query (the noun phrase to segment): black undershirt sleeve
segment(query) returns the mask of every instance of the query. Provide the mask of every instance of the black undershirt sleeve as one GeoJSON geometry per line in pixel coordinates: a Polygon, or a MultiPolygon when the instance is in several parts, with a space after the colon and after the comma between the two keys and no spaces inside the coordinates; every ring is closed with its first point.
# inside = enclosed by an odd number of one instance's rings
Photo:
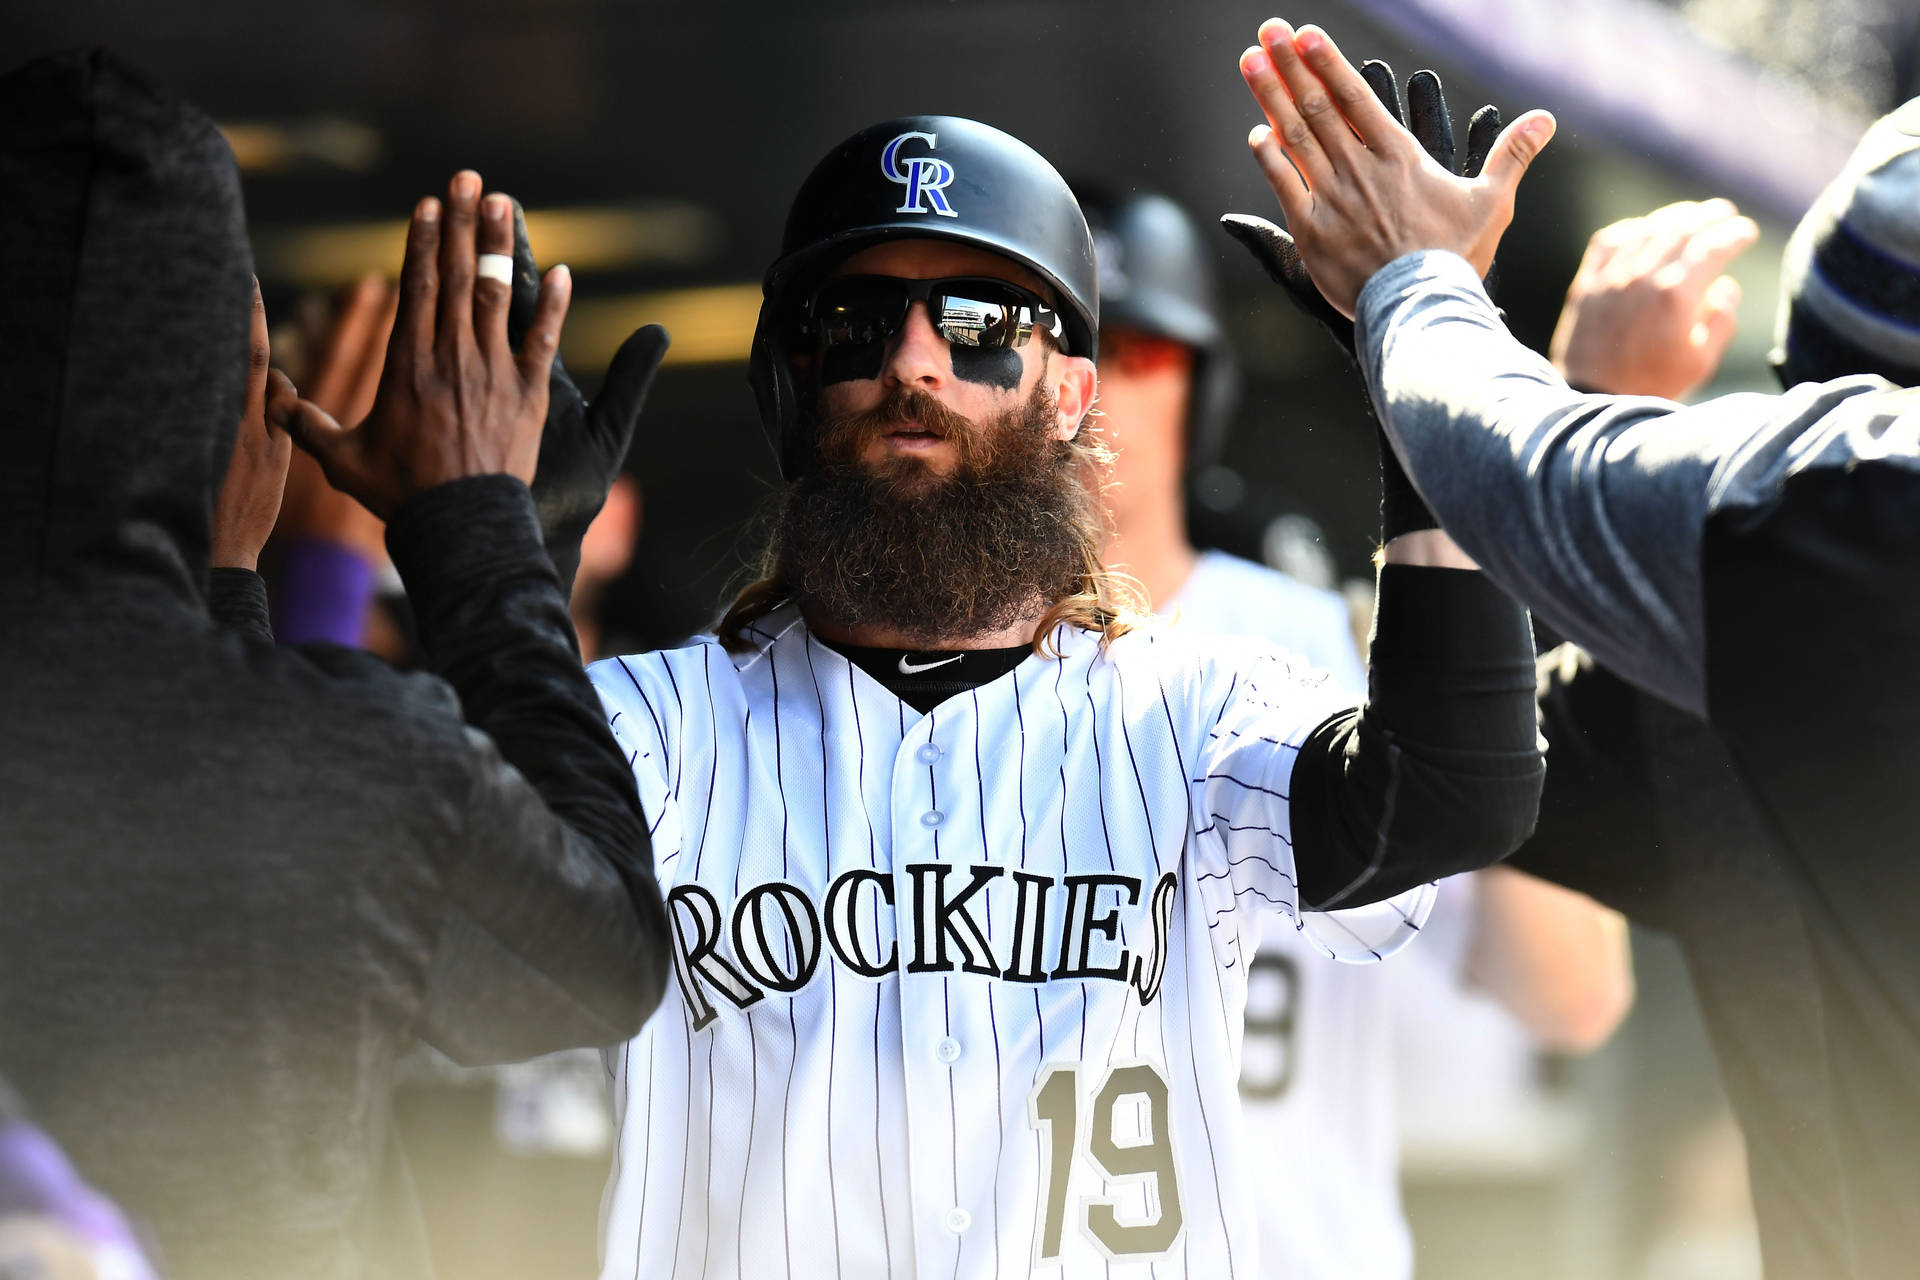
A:
{"type": "Polygon", "coordinates": [[[1439,878],[1495,863],[1517,848],[1534,826],[1545,773],[1536,725],[1534,649],[1526,613],[1476,571],[1389,563],[1381,571],[1369,665],[1369,697],[1365,705],[1330,718],[1309,735],[1294,766],[1290,803],[1301,905],[1318,910],[1364,905],[1439,878]]]}
{"type": "MultiPolygon", "coordinates": [[[[1550,765],[1535,832],[1510,859],[1514,867],[1583,893],[1643,923],[1665,927],[1668,870],[1643,726],[1648,697],[1594,662],[1590,654],[1567,643],[1540,658],[1537,696],[1541,728],[1547,739],[1550,765]]],[[[1702,767],[1710,767],[1716,758],[1703,753],[1702,767]]]]}

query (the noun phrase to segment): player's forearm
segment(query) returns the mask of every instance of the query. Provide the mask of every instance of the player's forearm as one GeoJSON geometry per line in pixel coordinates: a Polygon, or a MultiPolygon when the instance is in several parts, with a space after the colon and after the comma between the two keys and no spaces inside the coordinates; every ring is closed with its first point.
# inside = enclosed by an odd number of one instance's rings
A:
{"type": "Polygon", "coordinates": [[[1635,992],[1625,918],[1582,895],[1506,867],[1493,867],[1479,877],[1476,928],[1467,966],[1468,978],[1500,1001],[1545,1047],[1568,1053],[1590,1052],[1605,1042],[1630,1010],[1635,992]]]}
{"type": "Polygon", "coordinates": [[[1364,706],[1327,721],[1308,738],[1294,767],[1291,802],[1296,864],[1303,903],[1316,908],[1345,907],[1380,900],[1431,880],[1487,865],[1507,856],[1533,828],[1544,773],[1534,715],[1534,660],[1526,613],[1476,572],[1388,563],[1382,569],[1369,671],[1370,698],[1364,706]]]}
{"type": "Polygon", "coordinates": [[[493,739],[502,757],[530,782],[547,808],[616,869],[647,926],[655,925],[661,908],[646,825],[626,763],[605,724],[600,703],[579,660],[568,611],[544,549],[527,487],[506,476],[485,476],[445,484],[411,499],[388,526],[389,551],[407,586],[429,664],[458,691],[467,721],[493,739]]]}
{"type": "Polygon", "coordinates": [[[1700,703],[1702,635],[1698,550],[1712,459],[1672,417],[1679,406],[1652,398],[1584,396],[1568,387],[1547,362],[1512,339],[1470,267],[1450,254],[1411,254],[1378,273],[1363,292],[1357,321],[1358,353],[1381,422],[1420,493],[1467,554],[1557,629],[1578,639],[1636,682],[1686,706],[1700,703]],[[1611,458],[1624,442],[1661,436],[1662,454],[1611,458]],[[1601,485],[1602,464],[1636,472],[1601,485]]]}

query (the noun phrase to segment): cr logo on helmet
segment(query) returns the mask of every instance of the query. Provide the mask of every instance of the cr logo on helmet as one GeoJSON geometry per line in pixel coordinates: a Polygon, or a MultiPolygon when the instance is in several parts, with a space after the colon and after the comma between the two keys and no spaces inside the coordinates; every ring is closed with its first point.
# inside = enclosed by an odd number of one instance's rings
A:
{"type": "Polygon", "coordinates": [[[886,144],[881,157],[881,168],[886,178],[907,188],[903,202],[895,211],[901,213],[931,212],[948,217],[958,216],[946,198],[944,189],[954,180],[955,170],[946,161],[930,157],[909,159],[903,172],[898,152],[904,142],[922,138],[930,151],[936,146],[936,134],[920,131],[900,133],[886,144]]]}

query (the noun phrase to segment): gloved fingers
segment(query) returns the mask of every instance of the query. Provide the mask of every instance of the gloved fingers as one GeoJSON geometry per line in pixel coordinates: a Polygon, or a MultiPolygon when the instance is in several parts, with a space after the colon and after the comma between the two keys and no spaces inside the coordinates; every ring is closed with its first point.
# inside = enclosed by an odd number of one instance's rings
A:
{"type": "MultiPolygon", "coordinates": [[[[510,284],[491,276],[476,275],[472,288],[472,322],[475,341],[491,362],[511,357],[507,331],[507,319],[512,292],[510,284]]],[[[511,202],[505,195],[496,192],[487,195],[480,203],[476,247],[478,254],[511,256],[513,235],[511,202]]]]}
{"type": "Polygon", "coordinates": [[[1478,177],[1494,142],[1501,132],[1503,119],[1496,105],[1488,104],[1478,109],[1469,121],[1466,164],[1461,173],[1469,179],[1478,177]]]}
{"type": "Polygon", "coordinates": [[[509,343],[518,351],[527,328],[532,321],[540,290],[541,276],[532,250],[526,225],[524,209],[517,200],[512,200],[512,246],[513,268],[512,298],[508,322],[509,343]]]}
{"type": "Polygon", "coordinates": [[[563,263],[548,271],[541,285],[531,321],[515,359],[522,379],[527,386],[546,388],[558,348],[561,329],[570,300],[572,283],[569,269],[563,263]]]}
{"type": "Polygon", "coordinates": [[[1292,302],[1308,315],[1328,329],[1335,339],[1351,354],[1353,349],[1352,321],[1338,312],[1321,294],[1308,273],[1292,237],[1284,230],[1263,218],[1230,212],[1221,217],[1222,227],[1249,251],[1272,279],[1286,290],[1292,302]]]}
{"type": "Polygon", "coordinates": [[[1249,251],[1274,282],[1291,288],[1290,271],[1302,268],[1296,246],[1290,234],[1267,219],[1239,213],[1226,213],[1220,217],[1221,226],[1249,251]]]}
{"type": "Polygon", "coordinates": [[[1402,98],[1399,84],[1390,65],[1382,60],[1374,59],[1361,64],[1361,74],[1396,122],[1405,125],[1407,118],[1406,106],[1402,98]]]}
{"type": "Polygon", "coordinates": [[[1527,168],[1551,140],[1557,129],[1556,119],[1547,111],[1535,109],[1525,113],[1501,131],[1490,146],[1481,178],[1488,189],[1510,209],[1513,195],[1527,168]]]}
{"type": "Polygon", "coordinates": [[[626,339],[612,360],[600,391],[591,408],[597,435],[603,431],[617,447],[617,453],[610,461],[621,462],[653,381],[665,357],[671,341],[667,331],[656,323],[638,329],[626,339]]]}
{"type": "Polygon", "coordinates": [[[1423,69],[1415,72],[1408,82],[1406,91],[1409,128],[1426,152],[1449,174],[1455,173],[1456,145],[1450,116],[1437,75],[1430,70],[1423,69]]]}

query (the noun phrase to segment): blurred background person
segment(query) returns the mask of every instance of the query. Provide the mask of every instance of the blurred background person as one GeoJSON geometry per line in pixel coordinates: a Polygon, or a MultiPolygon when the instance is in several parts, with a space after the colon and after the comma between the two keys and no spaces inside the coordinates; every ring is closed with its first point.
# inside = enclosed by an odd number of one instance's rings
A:
{"type": "MultiPolygon", "coordinates": [[[[330,642],[357,647],[366,645],[378,583],[393,574],[384,543],[384,524],[356,500],[330,486],[314,458],[298,451],[290,464],[285,494],[263,567],[268,582],[276,637],[283,643],[330,642]]],[[[314,404],[341,422],[361,422],[374,405],[398,303],[398,290],[383,274],[368,272],[328,304],[323,294],[310,294],[293,309],[293,320],[276,335],[276,360],[314,404]]]]}
{"type": "MultiPolygon", "coordinates": [[[[1502,867],[1445,881],[1421,941],[1402,958],[1417,976],[1330,962],[1288,930],[1269,930],[1250,968],[1241,1086],[1246,1118],[1267,1148],[1288,1153],[1263,1168],[1262,1273],[1288,1277],[1399,1278],[1413,1274],[1414,1248],[1400,1203],[1397,1071],[1459,1079],[1480,1075],[1525,1081],[1536,1050],[1583,1054],[1603,1044],[1632,1005],[1632,976],[1625,925],[1618,915],[1583,897],[1502,867]]],[[[1187,478],[1219,458],[1235,392],[1234,359],[1220,317],[1214,256],[1181,206],[1157,192],[1117,192],[1083,181],[1075,189],[1094,235],[1100,281],[1099,429],[1116,454],[1107,500],[1113,528],[1107,563],[1140,578],[1157,610],[1184,629],[1262,638],[1309,660],[1357,698],[1367,683],[1343,597],[1225,552],[1195,550],[1184,515],[1187,478]]],[[[1495,1108],[1471,1108],[1481,1127],[1501,1122],[1495,1108]]]]}

